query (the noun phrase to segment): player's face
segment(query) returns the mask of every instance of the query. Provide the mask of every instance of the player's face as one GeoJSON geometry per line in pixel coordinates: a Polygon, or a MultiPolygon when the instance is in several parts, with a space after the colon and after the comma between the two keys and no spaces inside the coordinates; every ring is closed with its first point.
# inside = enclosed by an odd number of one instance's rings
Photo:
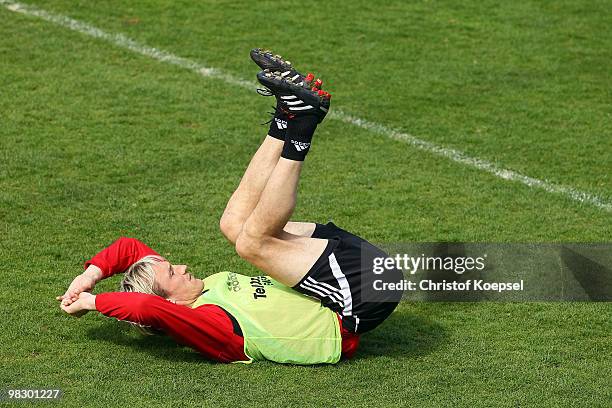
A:
{"type": "Polygon", "coordinates": [[[201,293],[204,285],[202,280],[196,278],[187,272],[187,265],[174,265],[166,261],[156,264],[153,268],[155,271],[155,285],[164,292],[167,299],[174,301],[177,303],[193,302],[201,293]]]}

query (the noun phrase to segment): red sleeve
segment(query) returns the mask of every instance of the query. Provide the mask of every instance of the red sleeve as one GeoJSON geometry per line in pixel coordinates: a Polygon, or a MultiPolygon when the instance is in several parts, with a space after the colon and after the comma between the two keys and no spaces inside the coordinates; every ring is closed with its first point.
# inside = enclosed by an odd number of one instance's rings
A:
{"type": "Polygon", "coordinates": [[[201,353],[207,358],[226,363],[236,361],[243,361],[248,359],[244,354],[244,341],[242,337],[234,333],[232,322],[223,309],[215,305],[204,305],[194,309],[189,307],[172,303],[158,296],[140,293],[111,292],[96,295],[96,309],[106,316],[137,323],[163,331],[179,343],[193,348],[201,353]]]}
{"type": "Polygon", "coordinates": [[[158,253],[137,239],[131,238],[121,237],[106,248],[101,251],[85,263],[85,268],[92,264],[100,268],[103,273],[103,278],[109,277],[117,273],[121,273],[128,269],[131,265],[147,255],[159,255],[158,253]]]}

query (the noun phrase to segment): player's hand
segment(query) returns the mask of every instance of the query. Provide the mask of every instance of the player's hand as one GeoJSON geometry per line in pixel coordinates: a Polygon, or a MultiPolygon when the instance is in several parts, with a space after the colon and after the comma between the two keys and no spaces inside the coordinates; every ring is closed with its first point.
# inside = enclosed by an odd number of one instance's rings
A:
{"type": "Polygon", "coordinates": [[[77,300],[80,293],[85,292],[89,292],[93,290],[95,286],[96,282],[92,277],[87,275],[84,273],[74,278],[72,282],[66,291],[63,295],[56,298],[58,300],[62,300],[62,303],[68,305],[73,302],[77,300]],[[63,302],[67,301],[68,303],[63,302]]]}
{"type": "Polygon", "coordinates": [[[78,318],[82,316],[91,310],[95,310],[95,296],[90,293],[86,292],[81,292],[76,300],[66,299],[62,300],[60,304],[60,308],[67,313],[73,316],[78,318]]]}
{"type": "Polygon", "coordinates": [[[56,297],[57,300],[69,300],[69,304],[77,300],[78,296],[81,292],[92,292],[96,284],[102,277],[102,271],[97,267],[93,265],[90,265],[85,272],[75,277],[70,285],[64,294],[64,295],[56,297]]]}

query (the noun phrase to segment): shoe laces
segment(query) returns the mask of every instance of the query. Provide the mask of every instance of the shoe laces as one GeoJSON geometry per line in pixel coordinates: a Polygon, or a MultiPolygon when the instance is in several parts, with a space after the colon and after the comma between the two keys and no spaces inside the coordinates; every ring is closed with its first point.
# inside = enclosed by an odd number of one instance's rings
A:
{"type": "Polygon", "coordinates": [[[265,88],[257,88],[256,90],[258,94],[265,97],[274,96],[273,92],[269,89],[265,88]]]}
{"type": "MultiPolygon", "coordinates": [[[[273,120],[276,114],[280,108],[277,105],[276,107],[272,106],[273,111],[267,112],[267,113],[271,115],[271,118],[267,121],[260,124],[261,126],[265,125],[270,124],[273,120]]],[[[274,96],[273,92],[270,90],[266,88],[257,88],[256,90],[259,95],[266,97],[274,96]]]]}
{"type": "MultiPolygon", "coordinates": [[[[272,111],[266,112],[272,117],[267,121],[260,125],[266,125],[271,123],[276,115],[281,112],[287,115],[289,119],[293,119],[294,115],[290,113],[287,109],[283,107],[277,98],[277,106],[271,106],[272,111]]],[[[267,97],[276,96],[270,89],[266,88],[257,88],[256,90],[259,95],[267,97]]]]}

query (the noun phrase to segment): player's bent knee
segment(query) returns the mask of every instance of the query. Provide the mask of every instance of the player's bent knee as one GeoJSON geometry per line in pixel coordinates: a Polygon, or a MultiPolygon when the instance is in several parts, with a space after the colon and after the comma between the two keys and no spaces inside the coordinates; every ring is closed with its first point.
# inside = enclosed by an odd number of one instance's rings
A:
{"type": "Polygon", "coordinates": [[[236,222],[229,217],[223,214],[219,222],[219,227],[222,233],[226,238],[229,241],[234,245],[235,245],[242,228],[242,225],[236,222]]]}
{"type": "Polygon", "coordinates": [[[235,247],[236,251],[240,257],[248,261],[252,261],[260,255],[262,246],[262,240],[255,236],[249,234],[243,229],[238,236],[235,243],[235,247]]]}

